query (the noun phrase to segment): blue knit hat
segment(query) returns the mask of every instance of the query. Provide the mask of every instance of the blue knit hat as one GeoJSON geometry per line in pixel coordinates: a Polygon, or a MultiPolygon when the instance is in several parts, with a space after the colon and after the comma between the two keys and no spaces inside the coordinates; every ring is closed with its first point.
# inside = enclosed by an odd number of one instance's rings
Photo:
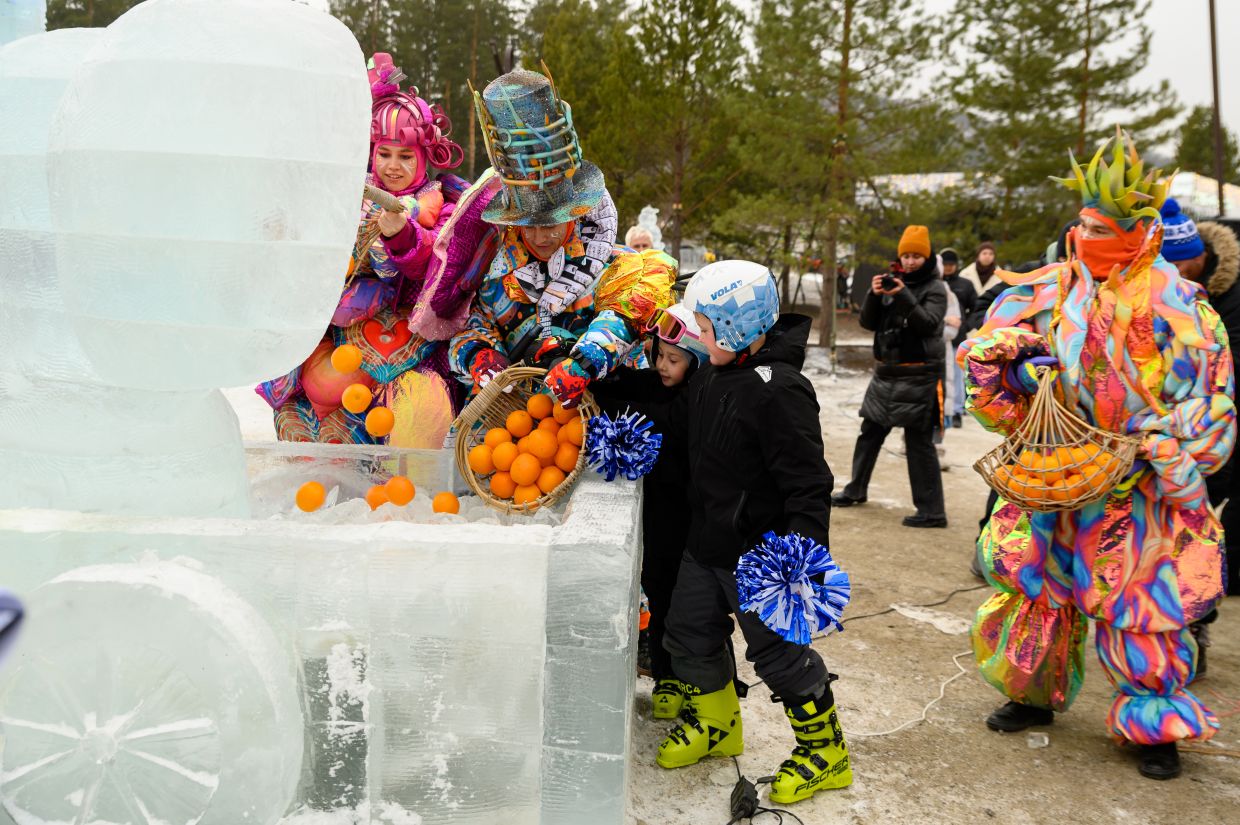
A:
{"type": "Polygon", "coordinates": [[[1205,252],[1205,247],[1194,221],[1187,215],[1181,212],[1178,202],[1172,198],[1167,198],[1160,210],[1163,218],[1163,240],[1161,252],[1164,258],[1171,262],[1185,260],[1197,257],[1205,252]]]}

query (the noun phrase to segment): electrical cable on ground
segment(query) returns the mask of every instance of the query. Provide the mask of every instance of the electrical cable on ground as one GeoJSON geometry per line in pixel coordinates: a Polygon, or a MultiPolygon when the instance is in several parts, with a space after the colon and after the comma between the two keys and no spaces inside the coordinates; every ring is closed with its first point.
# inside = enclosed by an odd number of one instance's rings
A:
{"type": "MultiPolygon", "coordinates": [[[[758,804],[756,785],[745,778],[741,772],[737,758],[733,755],[732,759],[738,779],[732,794],[732,818],[724,825],[736,825],[744,820],[749,820],[751,823],[759,817],[768,814],[776,818],[778,825],[783,825],[785,814],[801,825],[806,825],[795,813],[781,808],[764,807],[758,804]]],[[[757,780],[757,785],[772,782],[773,777],[764,777],[757,780]]]]}
{"type": "Polygon", "coordinates": [[[859,731],[849,728],[848,737],[876,738],[892,734],[927,720],[927,716],[930,709],[944,698],[947,685],[969,672],[958,662],[961,657],[972,655],[972,650],[967,650],[953,656],[952,660],[959,671],[941,683],[938,696],[929,702],[923,709],[920,716],[905,722],[898,726],[889,730],[878,732],[867,732],[859,731]]]}
{"type": "MultiPolygon", "coordinates": [[[[938,696],[929,702],[923,709],[920,716],[889,730],[877,732],[866,732],[850,729],[847,735],[864,738],[874,738],[893,734],[927,720],[929,710],[945,697],[947,685],[969,672],[960,665],[959,658],[970,655],[971,651],[967,650],[953,656],[952,660],[959,671],[941,683],[938,696]]],[[[914,607],[931,607],[944,604],[958,593],[969,592],[985,588],[986,583],[969,587],[954,589],[942,598],[934,602],[912,605],[914,607]]],[[[842,623],[884,615],[896,611],[894,606],[881,611],[845,618],[842,623]]]]}

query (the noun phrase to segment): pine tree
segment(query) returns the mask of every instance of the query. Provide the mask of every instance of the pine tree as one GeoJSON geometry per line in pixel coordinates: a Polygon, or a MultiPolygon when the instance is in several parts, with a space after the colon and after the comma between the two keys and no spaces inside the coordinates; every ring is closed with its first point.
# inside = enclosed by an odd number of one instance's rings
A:
{"type": "MultiPolygon", "coordinates": [[[[1176,151],[1176,162],[1181,170],[1194,172],[1210,177],[1215,177],[1213,115],[1212,107],[1201,105],[1191,109],[1179,131],[1179,138],[1176,151]]],[[[1235,133],[1224,126],[1223,131],[1223,177],[1225,183],[1240,184],[1240,150],[1235,133]]]]}
{"type": "Polygon", "coordinates": [[[640,149],[632,119],[630,77],[635,47],[627,31],[628,22],[624,0],[538,0],[525,16],[521,63],[528,69],[539,71],[544,63],[552,75],[561,96],[570,103],[584,156],[603,170],[609,191],[624,218],[635,219],[645,193],[634,177],[640,166],[640,149]]]}
{"type": "Polygon", "coordinates": [[[958,38],[955,65],[942,88],[967,115],[977,154],[978,187],[995,200],[993,223],[982,234],[999,245],[1001,258],[1010,261],[1036,258],[1080,206],[1067,192],[1047,179],[1064,173],[1068,150],[1091,156],[1098,140],[1113,132],[1115,116],[1124,115],[1125,125],[1143,147],[1166,135],[1160,127],[1175,110],[1173,97],[1164,83],[1153,89],[1137,86],[1135,75],[1145,64],[1149,33],[1143,22],[1148,0],[960,0],[951,15],[953,37],[958,38]]]}
{"type": "Polygon", "coordinates": [[[712,217],[711,238],[732,256],[755,260],[774,269],[781,286],[784,304],[791,307],[791,271],[801,266],[806,251],[820,235],[827,187],[827,158],[831,143],[831,113],[824,93],[832,79],[822,56],[828,51],[820,24],[829,7],[820,0],[761,0],[751,26],[754,49],[745,66],[746,90],[731,102],[737,112],[733,151],[744,169],[728,186],[728,197],[712,217]]]}
{"type": "Polygon", "coordinates": [[[684,234],[707,227],[710,210],[725,194],[730,183],[742,174],[744,167],[731,161],[730,146],[732,108],[727,103],[739,91],[742,15],[729,0],[649,0],[634,14],[634,52],[627,75],[632,79],[628,121],[635,149],[642,153],[642,166],[669,218],[665,233],[671,255],[678,258],[684,234]]]}
{"type": "Polygon", "coordinates": [[[1073,203],[1067,192],[1049,180],[1049,176],[1063,172],[1067,149],[1075,145],[1078,133],[1074,69],[1062,56],[1076,40],[1075,24],[1069,16],[1077,0],[961,0],[953,15],[958,42],[956,71],[949,75],[943,89],[968,116],[973,142],[978,151],[976,195],[995,198],[996,220],[991,237],[1003,259],[1034,258],[1073,211],[1073,203]]]}
{"type": "Polygon", "coordinates": [[[495,67],[495,54],[504,51],[516,38],[516,20],[506,0],[332,0],[331,12],[349,26],[368,57],[375,52],[388,52],[424,98],[441,105],[453,124],[452,137],[466,150],[466,160],[457,172],[465,177],[475,177],[486,163],[479,141],[469,83],[480,89],[500,72],[495,67]]]}
{"type": "Polygon", "coordinates": [[[1137,85],[1136,77],[1147,65],[1151,32],[1145,21],[1150,8],[1150,0],[1074,0],[1064,10],[1067,24],[1075,36],[1062,56],[1068,64],[1065,73],[1073,92],[1077,118],[1075,152],[1079,155],[1091,154],[1098,142],[1114,134],[1114,116],[1123,112],[1126,130],[1152,145],[1165,139],[1179,108],[1168,81],[1164,80],[1152,89],[1137,85]]]}

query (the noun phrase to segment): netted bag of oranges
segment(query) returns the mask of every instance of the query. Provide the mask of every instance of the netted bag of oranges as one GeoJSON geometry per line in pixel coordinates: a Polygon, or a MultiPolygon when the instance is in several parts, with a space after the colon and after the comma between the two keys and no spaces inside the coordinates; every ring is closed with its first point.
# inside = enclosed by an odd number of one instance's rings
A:
{"type": "Polygon", "coordinates": [[[1127,476],[1135,460],[1139,440],[1093,427],[1063,406],[1054,395],[1055,370],[1043,367],[1039,372],[1039,384],[1026,419],[1004,442],[981,458],[973,467],[1001,497],[1026,509],[1042,512],[1073,510],[1103,498],[1127,476]]]}
{"type": "Polygon", "coordinates": [[[577,478],[584,463],[582,456],[587,419],[598,412],[587,392],[576,409],[566,409],[545,392],[541,382],[546,370],[524,367],[510,367],[491,381],[464,410],[453,426],[458,434],[456,457],[459,471],[476,494],[493,507],[507,511],[530,511],[557,501],[577,478]]]}

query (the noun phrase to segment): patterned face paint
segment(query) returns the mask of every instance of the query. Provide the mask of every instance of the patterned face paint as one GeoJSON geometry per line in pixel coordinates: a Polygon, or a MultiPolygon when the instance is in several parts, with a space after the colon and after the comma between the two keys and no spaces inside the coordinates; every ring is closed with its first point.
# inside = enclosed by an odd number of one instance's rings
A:
{"type": "Polygon", "coordinates": [[[1220,467],[1231,453],[1235,435],[1234,383],[1226,332],[1201,290],[1159,257],[1161,226],[1152,226],[1133,262],[1098,279],[1081,260],[1072,260],[1023,275],[1003,274],[1011,287],[995,302],[981,331],[959,348],[971,411],[988,428],[1008,435],[1026,418],[1030,399],[1008,373],[1011,362],[1033,353],[1054,355],[1062,366],[1055,388],[1062,401],[1092,425],[1114,432],[1141,434],[1144,440],[1132,473],[1101,501],[1064,513],[1025,513],[1001,500],[979,543],[990,579],[1002,592],[980,609],[974,631],[975,652],[984,677],[1011,698],[1058,710],[1067,707],[1080,683],[1084,617],[1099,621],[1099,655],[1118,693],[1108,721],[1114,735],[1146,744],[1212,736],[1218,722],[1184,686],[1191,680],[1196,649],[1186,625],[1208,613],[1222,594],[1221,527],[1207,505],[1204,477],[1220,467]]]}

